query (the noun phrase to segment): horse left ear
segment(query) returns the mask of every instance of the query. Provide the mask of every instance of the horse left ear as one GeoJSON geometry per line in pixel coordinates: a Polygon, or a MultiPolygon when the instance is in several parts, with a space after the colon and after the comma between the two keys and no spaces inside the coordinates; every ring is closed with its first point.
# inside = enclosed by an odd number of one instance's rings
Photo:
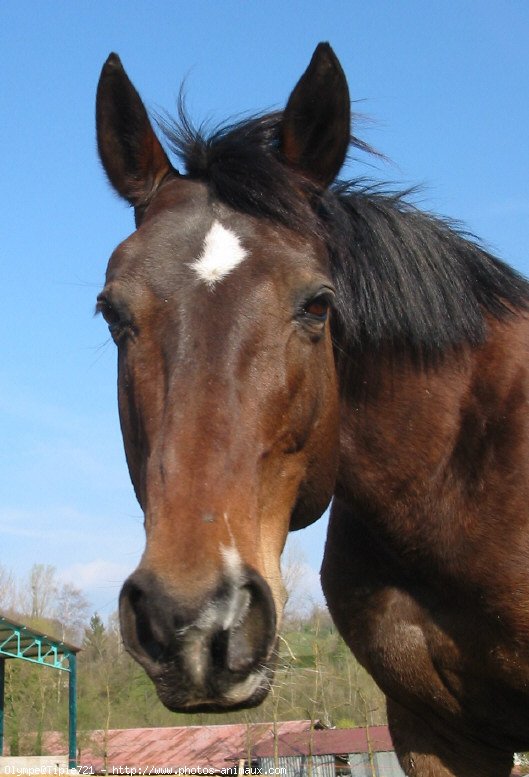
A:
{"type": "Polygon", "coordinates": [[[320,43],[313,54],[310,64],[291,94],[283,115],[281,150],[284,157],[289,164],[320,185],[327,186],[334,180],[345,160],[350,140],[350,129],[351,115],[349,91],[345,75],[336,56],[328,43],[320,43]]]}
{"type": "Polygon", "coordinates": [[[143,103],[138,93],[128,77],[117,54],[111,54],[103,67],[98,85],[96,103],[96,114],[98,149],[101,160],[108,177],[115,190],[138,209],[147,204],[161,181],[173,168],[153,130],[143,103]]]}

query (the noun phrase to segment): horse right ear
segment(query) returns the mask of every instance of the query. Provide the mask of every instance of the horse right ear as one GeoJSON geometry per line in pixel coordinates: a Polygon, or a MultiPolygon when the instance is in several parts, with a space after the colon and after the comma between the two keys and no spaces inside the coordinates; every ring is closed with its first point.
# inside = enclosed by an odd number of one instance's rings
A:
{"type": "Polygon", "coordinates": [[[328,186],[337,175],[345,160],[350,140],[350,128],[351,116],[349,92],[345,75],[336,56],[328,43],[319,43],[309,65],[291,94],[283,115],[281,152],[288,164],[322,186],[328,186]]]}
{"type": "Polygon", "coordinates": [[[138,93],[129,79],[117,54],[111,54],[103,67],[98,85],[96,103],[96,119],[98,148],[101,161],[108,177],[115,190],[135,207],[141,207],[147,204],[161,181],[173,168],[153,130],[143,103],[138,93]]]}

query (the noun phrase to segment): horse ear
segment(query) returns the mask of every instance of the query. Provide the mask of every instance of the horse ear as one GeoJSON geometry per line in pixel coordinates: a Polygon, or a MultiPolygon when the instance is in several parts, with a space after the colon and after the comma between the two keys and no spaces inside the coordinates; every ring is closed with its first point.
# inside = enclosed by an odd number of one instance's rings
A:
{"type": "Polygon", "coordinates": [[[137,208],[146,204],[165,175],[173,169],[164,151],[153,130],[143,103],[138,93],[129,79],[117,54],[111,54],[103,67],[98,85],[96,103],[96,117],[98,148],[101,161],[111,184],[120,195],[137,208]]]}
{"type": "Polygon", "coordinates": [[[320,185],[327,186],[337,175],[345,159],[350,140],[350,128],[351,116],[349,92],[345,75],[336,56],[328,43],[320,43],[313,54],[310,64],[290,95],[283,117],[281,151],[289,164],[320,185]]]}

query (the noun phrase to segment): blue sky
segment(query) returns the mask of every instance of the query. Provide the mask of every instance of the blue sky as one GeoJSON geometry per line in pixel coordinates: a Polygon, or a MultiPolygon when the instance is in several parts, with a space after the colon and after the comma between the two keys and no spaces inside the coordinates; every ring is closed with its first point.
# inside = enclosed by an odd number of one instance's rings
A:
{"type": "MultiPolygon", "coordinates": [[[[105,3],[67,0],[59,2],[4,2],[0,11],[0,49],[2,53],[0,144],[1,151],[2,359],[0,365],[1,464],[0,469],[0,562],[22,574],[36,561],[54,564],[62,577],[82,587],[98,610],[106,615],[115,608],[120,582],[136,563],[143,547],[142,521],[124,464],[115,397],[115,352],[102,321],[91,315],[110,252],[132,229],[132,213],[111,193],[97,160],[94,124],[94,95],[100,69],[109,52],[116,50],[150,110],[172,109],[183,77],[193,118],[217,121],[242,112],[282,106],[320,39],[329,41],[342,62],[357,109],[372,118],[356,131],[390,158],[390,164],[368,160],[350,165],[350,173],[407,184],[425,184],[420,199],[424,207],[461,220],[502,258],[529,274],[529,4],[524,0],[364,1],[208,0],[105,3]]],[[[323,522],[295,537],[306,559],[308,585],[312,592],[323,549],[325,528],[323,522]]]]}

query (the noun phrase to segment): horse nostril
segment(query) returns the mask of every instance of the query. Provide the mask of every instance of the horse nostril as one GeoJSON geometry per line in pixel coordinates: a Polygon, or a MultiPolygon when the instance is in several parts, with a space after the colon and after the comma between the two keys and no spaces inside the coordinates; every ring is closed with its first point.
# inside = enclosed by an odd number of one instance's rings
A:
{"type": "Polygon", "coordinates": [[[148,592],[148,588],[138,584],[132,575],[125,583],[120,594],[120,619],[122,635],[126,648],[137,658],[157,663],[162,659],[166,649],[167,635],[164,635],[163,623],[158,623],[153,607],[152,598],[148,592]]]}
{"type": "Polygon", "coordinates": [[[239,673],[250,667],[253,662],[251,646],[245,638],[245,620],[251,605],[251,594],[248,588],[245,586],[237,590],[231,591],[229,597],[225,601],[220,600],[222,625],[211,637],[210,649],[212,662],[217,670],[226,668],[239,673]]]}
{"type": "Polygon", "coordinates": [[[229,630],[222,629],[213,634],[210,645],[210,650],[212,665],[217,671],[224,669],[226,665],[226,660],[228,651],[229,635],[229,630]]]}
{"type": "Polygon", "coordinates": [[[240,672],[249,671],[255,663],[255,654],[253,648],[253,642],[247,629],[246,624],[243,623],[230,632],[227,646],[226,659],[227,667],[234,672],[240,672]]]}
{"type": "Polygon", "coordinates": [[[248,672],[257,665],[265,661],[275,634],[275,609],[270,592],[266,583],[254,573],[250,582],[241,589],[238,593],[239,606],[237,616],[227,634],[227,643],[225,647],[226,665],[233,672],[248,672]]]}
{"type": "Polygon", "coordinates": [[[162,644],[155,636],[151,619],[149,616],[149,607],[145,596],[141,590],[134,587],[129,594],[129,603],[131,608],[135,615],[135,624],[137,639],[148,657],[155,661],[159,661],[164,653],[164,649],[162,644]]]}

